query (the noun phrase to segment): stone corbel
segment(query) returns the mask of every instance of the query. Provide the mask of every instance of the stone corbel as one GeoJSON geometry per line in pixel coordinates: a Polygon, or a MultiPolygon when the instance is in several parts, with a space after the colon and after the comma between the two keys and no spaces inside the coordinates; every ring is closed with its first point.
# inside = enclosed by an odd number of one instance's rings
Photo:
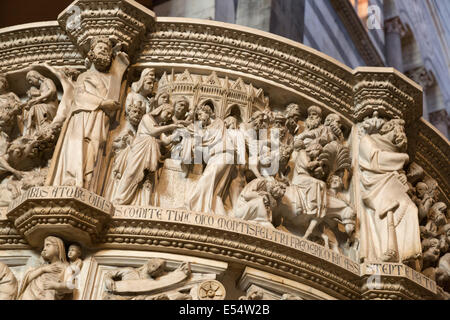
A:
{"type": "Polygon", "coordinates": [[[122,50],[131,55],[136,51],[141,41],[154,24],[157,16],[150,10],[132,0],[106,0],[102,1],[90,0],[77,0],[62,12],[58,17],[58,22],[62,29],[67,33],[74,44],[85,54],[89,51],[89,43],[92,38],[98,36],[103,36],[109,38],[117,44],[122,43],[122,50]]]}

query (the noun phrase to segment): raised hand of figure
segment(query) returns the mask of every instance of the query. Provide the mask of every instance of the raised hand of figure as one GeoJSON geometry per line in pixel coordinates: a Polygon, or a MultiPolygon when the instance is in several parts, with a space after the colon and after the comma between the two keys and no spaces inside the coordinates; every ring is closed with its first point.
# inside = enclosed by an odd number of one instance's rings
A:
{"type": "Polygon", "coordinates": [[[129,56],[125,52],[119,51],[121,52],[118,52],[116,56],[119,61],[123,63],[125,65],[129,65],[130,63],[129,56]]]}

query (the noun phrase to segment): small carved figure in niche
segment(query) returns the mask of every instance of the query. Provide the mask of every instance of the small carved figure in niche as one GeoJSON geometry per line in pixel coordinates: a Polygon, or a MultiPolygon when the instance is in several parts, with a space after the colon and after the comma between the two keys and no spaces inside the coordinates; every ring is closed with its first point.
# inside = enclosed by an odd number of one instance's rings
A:
{"type": "Polygon", "coordinates": [[[292,137],[294,137],[298,134],[299,134],[303,127],[299,125],[299,122],[302,114],[299,105],[295,103],[290,103],[286,108],[286,114],[285,112],[286,121],[285,125],[292,137]]]}
{"type": "Polygon", "coordinates": [[[234,210],[235,217],[245,220],[256,222],[267,227],[273,227],[272,220],[272,211],[277,205],[284,195],[286,187],[283,183],[274,180],[263,178],[258,178],[253,180],[245,186],[238,199],[237,204],[234,210]]]}
{"type": "Polygon", "coordinates": [[[34,70],[32,70],[27,73],[26,78],[28,82],[32,87],[28,90],[27,94],[29,98],[24,108],[24,135],[31,135],[35,132],[40,130],[44,123],[51,123],[56,114],[58,106],[57,90],[54,82],[50,79],[43,76],[38,72],[34,70]]]}
{"type": "Polygon", "coordinates": [[[0,301],[3,300],[15,300],[17,296],[18,290],[18,283],[16,278],[12,272],[7,265],[1,262],[0,263],[0,301]]]}
{"type": "Polygon", "coordinates": [[[235,146],[223,142],[227,140],[227,130],[224,122],[221,118],[212,119],[214,112],[210,105],[205,103],[201,105],[196,109],[195,114],[197,120],[196,124],[201,126],[196,128],[196,134],[200,134],[201,142],[195,146],[198,150],[205,147],[208,151],[203,159],[206,164],[203,174],[196,184],[191,196],[187,199],[186,206],[189,210],[226,215],[226,210],[224,206],[224,202],[231,172],[234,164],[234,156],[235,146]]]}
{"type": "Polygon", "coordinates": [[[182,96],[177,98],[174,103],[174,115],[172,119],[172,121],[176,124],[181,124],[185,126],[191,125],[192,121],[193,120],[188,118],[188,114],[190,109],[190,105],[189,101],[186,97],[182,96]]]}
{"type": "Polygon", "coordinates": [[[6,153],[7,145],[14,137],[14,130],[18,126],[18,121],[17,117],[21,114],[22,110],[20,100],[15,93],[9,91],[9,83],[5,75],[0,73],[0,154],[6,153]]]}
{"type": "Polygon", "coordinates": [[[415,188],[415,195],[413,195],[412,199],[418,208],[419,222],[421,222],[426,218],[429,211],[434,202],[433,196],[430,193],[429,188],[427,184],[423,182],[418,182],[415,188]]]}
{"type": "MultiPolygon", "coordinates": [[[[190,106],[189,101],[186,97],[182,96],[177,98],[174,103],[174,114],[172,118],[172,122],[177,125],[181,126],[186,127],[192,124],[193,120],[191,115],[189,115],[190,106]]],[[[176,130],[173,142],[167,147],[167,152],[170,153],[173,159],[181,159],[183,152],[183,144],[180,143],[182,139],[188,138],[189,134],[186,130],[176,130]]],[[[188,165],[183,163],[182,166],[188,165]]],[[[189,170],[184,167],[187,171],[189,170]]]]}
{"type": "Polygon", "coordinates": [[[450,246],[450,223],[448,223],[442,227],[439,233],[440,235],[439,240],[440,238],[440,243],[441,253],[444,254],[448,252],[449,252],[450,246]]]}
{"type": "Polygon", "coordinates": [[[361,182],[363,199],[365,209],[360,219],[361,223],[360,258],[370,260],[381,260],[389,262],[403,262],[418,270],[419,266],[417,260],[421,255],[420,231],[417,216],[417,208],[408,195],[407,177],[402,170],[409,161],[409,157],[406,153],[407,143],[403,120],[395,119],[385,123],[377,134],[366,135],[361,139],[359,147],[359,163],[361,174],[361,182]]]}
{"type": "Polygon", "coordinates": [[[439,259],[440,253],[440,243],[438,239],[434,238],[429,238],[431,239],[426,239],[422,241],[423,255],[423,267],[422,269],[424,270],[430,267],[434,267],[439,259]]]}
{"type": "Polygon", "coordinates": [[[25,274],[19,294],[19,300],[62,300],[66,294],[72,293],[72,289],[67,288],[66,268],[67,270],[68,265],[65,254],[64,244],[62,240],[56,237],[50,236],[44,240],[44,247],[41,254],[46,264],[31,270],[25,274]]]}
{"type": "Polygon", "coordinates": [[[119,99],[121,82],[124,73],[129,64],[128,56],[124,53],[113,49],[113,44],[108,38],[96,37],[91,40],[88,56],[88,70],[78,76],[77,81],[71,89],[69,95],[65,94],[61,103],[64,107],[53,121],[60,123],[67,119],[62,133],[62,140],[55,149],[54,166],[51,170],[48,184],[53,185],[73,185],[93,190],[96,186],[96,182],[91,183],[99,167],[98,162],[103,155],[110,123],[110,118],[120,107],[119,99]]]}
{"type": "MultiPolygon", "coordinates": [[[[178,268],[171,272],[165,272],[165,261],[161,259],[157,259],[153,258],[148,260],[141,268],[123,268],[108,272],[105,276],[105,292],[103,296],[104,300],[170,300],[167,294],[161,294],[160,291],[169,290],[175,285],[184,282],[191,274],[190,263],[184,263],[178,268]]],[[[179,292],[172,296],[172,300],[188,300],[193,298],[190,295],[179,292]]]]}
{"type": "Polygon", "coordinates": [[[342,179],[339,175],[331,175],[328,181],[328,188],[327,192],[328,198],[327,205],[327,217],[336,217],[344,224],[345,230],[349,240],[352,239],[355,230],[356,218],[356,214],[349,202],[342,193],[344,187],[342,179]]]}
{"type": "Polygon", "coordinates": [[[150,204],[152,190],[155,183],[155,172],[157,171],[161,155],[160,146],[167,146],[171,143],[174,136],[167,136],[166,134],[183,127],[182,125],[172,124],[173,108],[170,104],[164,104],[142,118],[135,138],[128,153],[126,161],[126,166],[118,185],[117,189],[113,202],[122,205],[152,205],[150,204]]]}
{"type": "Polygon", "coordinates": [[[421,236],[423,239],[428,238],[433,238],[437,237],[440,230],[447,222],[446,215],[447,206],[442,202],[436,202],[431,208],[428,212],[426,225],[420,227],[421,232],[421,236]]]}
{"type": "Polygon", "coordinates": [[[68,257],[70,265],[74,267],[78,268],[80,271],[83,265],[83,261],[81,258],[82,253],[81,246],[77,244],[73,244],[69,246],[68,251],[68,257]]]}
{"type": "Polygon", "coordinates": [[[20,114],[22,109],[19,98],[13,93],[9,91],[9,84],[5,74],[0,74],[0,181],[4,179],[7,175],[13,174],[18,179],[22,179],[22,173],[11,166],[10,163],[8,153],[8,148],[15,135],[14,130],[17,129],[17,118],[20,114]]]}
{"type": "Polygon", "coordinates": [[[343,142],[344,140],[344,135],[342,130],[342,126],[340,116],[334,113],[330,113],[325,119],[324,124],[324,128],[326,132],[327,139],[327,143],[332,141],[336,141],[343,142]]]}
{"type": "MultiPolygon", "coordinates": [[[[436,274],[435,279],[438,285],[442,287],[445,291],[450,292],[450,253],[446,253],[446,254],[442,256],[439,260],[438,264],[438,268],[436,270],[436,274]]],[[[450,298],[450,297],[447,293],[448,298],[450,298]]]]}

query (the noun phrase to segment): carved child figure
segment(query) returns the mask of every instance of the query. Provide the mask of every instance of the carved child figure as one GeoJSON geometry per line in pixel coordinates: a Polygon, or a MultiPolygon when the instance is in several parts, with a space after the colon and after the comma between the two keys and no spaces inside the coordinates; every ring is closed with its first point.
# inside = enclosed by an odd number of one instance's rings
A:
{"type": "Polygon", "coordinates": [[[81,246],[77,244],[73,244],[69,246],[68,252],[68,256],[70,264],[70,265],[78,268],[80,271],[83,265],[83,261],[81,258],[82,251],[81,250],[81,246]]]}

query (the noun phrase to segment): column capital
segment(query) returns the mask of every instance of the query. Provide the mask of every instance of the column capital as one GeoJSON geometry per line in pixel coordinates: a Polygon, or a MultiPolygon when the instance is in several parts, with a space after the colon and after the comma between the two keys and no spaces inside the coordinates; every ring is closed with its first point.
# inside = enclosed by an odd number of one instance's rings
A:
{"type": "Polygon", "coordinates": [[[403,24],[401,20],[398,16],[397,16],[384,20],[385,32],[388,33],[398,33],[402,37],[406,35],[406,29],[403,24]]]}

